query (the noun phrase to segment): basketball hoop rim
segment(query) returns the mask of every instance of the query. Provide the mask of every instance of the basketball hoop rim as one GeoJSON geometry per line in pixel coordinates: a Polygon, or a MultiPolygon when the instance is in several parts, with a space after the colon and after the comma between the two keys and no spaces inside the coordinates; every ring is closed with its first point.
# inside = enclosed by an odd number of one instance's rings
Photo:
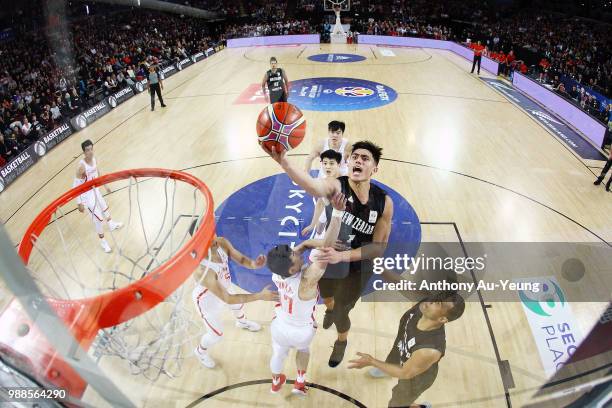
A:
{"type": "Polygon", "coordinates": [[[79,316],[79,320],[86,319],[88,325],[98,326],[78,329],[86,331],[80,340],[85,340],[102,328],[114,326],[136,317],[157,305],[178,288],[196,268],[207,252],[212,242],[215,230],[214,215],[214,205],[212,195],[205,183],[190,174],[181,171],[158,168],[142,168],[138,169],[124,170],[104,175],[71,189],[45,207],[32,222],[21,240],[18,252],[25,265],[27,265],[33,248],[33,243],[49,223],[53,214],[57,208],[89,190],[115,181],[127,179],[131,177],[138,178],[148,177],[169,178],[185,182],[197,188],[203,195],[206,201],[206,208],[198,228],[190,239],[169,259],[143,278],[120,289],[93,297],[69,300],[46,298],[56,309],[71,310],[79,316]]]}

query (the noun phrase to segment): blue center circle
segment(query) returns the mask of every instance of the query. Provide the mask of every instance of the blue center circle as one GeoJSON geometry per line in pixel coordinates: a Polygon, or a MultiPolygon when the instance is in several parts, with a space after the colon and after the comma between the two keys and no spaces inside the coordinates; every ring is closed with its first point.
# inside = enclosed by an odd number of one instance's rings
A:
{"type": "MultiPolygon", "coordinates": [[[[310,224],[314,209],[313,198],[292,182],[286,174],[282,173],[258,180],[236,191],[219,206],[216,211],[217,235],[225,237],[242,253],[252,258],[260,254],[265,254],[276,245],[281,244],[296,245],[304,239],[301,234],[303,228],[310,224]]],[[[417,214],[407,200],[394,190],[378,181],[372,182],[384,189],[393,201],[394,212],[389,240],[390,246],[400,249],[409,256],[415,256],[421,241],[421,228],[417,214]]],[[[250,270],[230,260],[230,269],[233,283],[248,292],[256,292],[271,283],[271,273],[266,267],[256,270],[250,270]]],[[[386,253],[385,257],[393,257],[395,254],[386,253]]]]}
{"type": "Polygon", "coordinates": [[[317,62],[332,63],[348,63],[357,62],[361,61],[366,60],[366,57],[359,55],[354,54],[336,53],[324,53],[313,55],[308,57],[309,60],[317,62]]]}
{"type": "Polygon", "coordinates": [[[389,86],[376,82],[354,78],[332,77],[321,77],[319,78],[310,78],[291,81],[288,101],[296,105],[302,110],[321,111],[349,111],[369,109],[381,107],[394,102],[397,98],[397,92],[389,86]]]}

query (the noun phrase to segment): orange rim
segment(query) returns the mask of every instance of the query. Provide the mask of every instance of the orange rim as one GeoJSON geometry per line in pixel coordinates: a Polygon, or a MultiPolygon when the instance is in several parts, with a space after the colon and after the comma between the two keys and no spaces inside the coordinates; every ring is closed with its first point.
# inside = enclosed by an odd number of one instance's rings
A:
{"type": "Polygon", "coordinates": [[[177,289],[197,267],[210,247],[215,231],[212,194],[206,185],[200,180],[186,172],[157,168],[141,168],[110,173],[89,181],[68,191],[43,209],[28,228],[21,241],[18,253],[27,266],[33,247],[33,243],[46,227],[56,209],[92,188],[132,177],[136,178],[151,177],[170,178],[188,183],[197,188],[206,199],[206,209],[199,227],[185,245],[168,260],[143,278],[120,289],[93,297],[71,300],[48,298],[48,302],[69,325],[75,336],[84,347],[88,347],[96,336],[99,329],[114,326],[136,317],[154,307],[177,289]]]}

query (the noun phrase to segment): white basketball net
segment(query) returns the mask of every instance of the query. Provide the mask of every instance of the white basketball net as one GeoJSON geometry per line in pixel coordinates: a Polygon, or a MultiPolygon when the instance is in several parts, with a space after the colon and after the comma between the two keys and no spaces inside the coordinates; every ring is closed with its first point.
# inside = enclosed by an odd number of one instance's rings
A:
{"type": "MultiPolygon", "coordinates": [[[[124,227],[111,232],[105,222],[104,235],[114,252],[107,254],[101,249],[88,209],[82,214],[74,210],[74,201],[57,209],[49,225],[35,242],[28,267],[45,295],[61,299],[76,299],[94,296],[121,288],[141,279],[165,262],[190,239],[189,228],[193,220],[199,219],[205,212],[207,204],[198,189],[189,184],[168,178],[155,178],[137,179],[131,178],[111,184],[115,193],[104,197],[110,208],[113,221],[124,221],[124,227]]],[[[92,347],[95,356],[100,359],[106,356],[115,356],[127,361],[131,374],[140,374],[153,382],[162,374],[174,377],[180,375],[184,346],[191,345],[201,335],[202,325],[197,319],[193,319],[194,309],[190,296],[183,296],[193,288],[193,279],[188,279],[174,293],[148,312],[117,326],[101,330],[92,347]]]]}

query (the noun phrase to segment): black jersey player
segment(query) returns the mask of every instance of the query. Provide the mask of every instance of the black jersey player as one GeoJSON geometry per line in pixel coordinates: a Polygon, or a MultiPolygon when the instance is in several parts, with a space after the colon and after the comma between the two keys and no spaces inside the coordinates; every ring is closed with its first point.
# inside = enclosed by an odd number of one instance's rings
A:
{"type": "Polygon", "coordinates": [[[329,365],[334,368],[342,361],[345,352],[350,324],[349,314],[359,298],[371,268],[371,259],[382,256],[389,237],[393,212],[393,202],[383,189],[371,183],[371,178],[377,171],[382,149],[369,141],[361,141],[353,144],[348,161],[348,175],[334,179],[314,179],[300,166],[293,165],[286,157],[284,152],[268,152],[272,158],[280,164],[290,178],[308,193],[316,197],[330,198],[339,191],[347,197],[347,207],[343,217],[340,238],[342,249],[326,251],[324,261],[329,264],[325,276],[335,275],[333,279],[322,279],[319,284],[322,297],[333,298],[333,302],[326,302],[328,309],[325,314],[324,329],[335,323],[338,336],[329,360],[329,365]]]}
{"type": "Polygon", "coordinates": [[[270,57],[270,63],[271,69],[266,72],[262,81],[262,91],[265,96],[266,93],[265,89],[267,85],[269,96],[269,102],[272,104],[278,102],[287,102],[288,94],[288,87],[289,83],[285,71],[281,68],[278,67],[278,63],[276,57],[270,57]]]}

